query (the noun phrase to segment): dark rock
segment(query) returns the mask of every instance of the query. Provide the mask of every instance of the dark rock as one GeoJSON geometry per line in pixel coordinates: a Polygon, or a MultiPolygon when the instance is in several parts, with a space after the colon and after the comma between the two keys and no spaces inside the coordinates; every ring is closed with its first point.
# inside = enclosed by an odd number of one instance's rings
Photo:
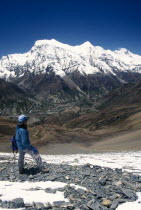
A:
{"type": "Polygon", "coordinates": [[[121,189],[124,195],[128,198],[135,200],[137,197],[135,193],[131,190],[123,188],[121,189]]]}
{"type": "Polygon", "coordinates": [[[115,200],[118,196],[116,193],[114,194],[108,198],[111,200],[115,200]]]}
{"type": "Polygon", "coordinates": [[[64,192],[65,190],[65,188],[57,188],[57,191],[64,192]]]}
{"type": "Polygon", "coordinates": [[[106,208],[99,204],[96,200],[96,203],[95,200],[92,200],[88,202],[87,205],[89,208],[89,209],[94,210],[105,210],[106,208]]]}
{"type": "Polygon", "coordinates": [[[118,173],[122,173],[122,169],[115,168],[117,169],[114,170],[118,173]]]}
{"type": "Polygon", "coordinates": [[[44,204],[40,202],[33,202],[33,205],[35,209],[42,210],[44,208],[44,204]]]}
{"type": "Polygon", "coordinates": [[[60,207],[60,206],[65,204],[65,201],[56,201],[52,203],[54,204],[53,205],[56,207],[60,207]]]}
{"type": "Polygon", "coordinates": [[[56,180],[56,177],[52,176],[48,176],[47,179],[47,180],[54,181],[56,180]]]}
{"type": "Polygon", "coordinates": [[[99,182],[102,186],[106,185],[106,179],[100,179],[99,182]]]}
{"type": "Polygon", "coordinates": [[[137,189],[137,187],[135,185],[124,180],[123,181],[122,180],[123,184],[132,189],[136,191],[137,189]]]}
{"type": "Polygon", "coordinates": [[[112,209],[116,209],[118,206],[119,202],[116,200],[114,200],[114,202],[113,200],[110,208],[112,209]]]}
{"type": "Polygon", "coordinates": [[[16,208],[20,208],[25,206],[23,198],[15,198],[17,199],[13,199],[12,202],[14,207],[16,208]]]}
{"type": "Polygon", "coordinates": [[[55,194],[56,193],[56,189],[46,188],[45,191],[47,193],[51,193],[55,194]]]}
{"type": "Polygon", "coordinates": [[[89,176],[90,174],[90,170],[85,170],[87,171],[83,171],[83,176],[86,177],[84,176],[89,176]]]}
{"type": "Polygon", "coordinates": [[[85,190],[81,189],[83,188],[79,188],[78,187],[77,192],[81,195],[85,194],[85,190]]]}

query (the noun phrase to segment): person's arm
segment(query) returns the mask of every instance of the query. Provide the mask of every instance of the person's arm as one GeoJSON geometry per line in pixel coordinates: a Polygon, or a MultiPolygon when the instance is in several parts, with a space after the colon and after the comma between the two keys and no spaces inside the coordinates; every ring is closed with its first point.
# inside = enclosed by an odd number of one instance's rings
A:
{"type": "Polygon", "coordinates": [[[24,129],[23,129],[21,133],[21,138],[23,146],[27,147],[25,148],[28,149],[32,149],[32,145],[31,147],[28,134],[28,131],[24,129]]]}

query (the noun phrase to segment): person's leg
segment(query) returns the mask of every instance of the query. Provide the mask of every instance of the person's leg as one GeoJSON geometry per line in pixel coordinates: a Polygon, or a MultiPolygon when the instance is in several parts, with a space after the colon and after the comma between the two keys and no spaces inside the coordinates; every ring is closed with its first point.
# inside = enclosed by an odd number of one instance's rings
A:
{"type": "Polygon", "coordinates": [[[20,150],[19,151],[19,156],[18,163],[19,173],[23,173],[24,167],[24,160],[25,152],[24,152],[20,150]]]}
{"type": "Polygon", "coordinates": [[[36,163],[39,168],[39,169],[43,169],[44,168],[44,164],[39,154],[40,153],[34,153],[32,150],[26,149],[27,150],[23,150],[27,153],[34,159],[36,163]]]}

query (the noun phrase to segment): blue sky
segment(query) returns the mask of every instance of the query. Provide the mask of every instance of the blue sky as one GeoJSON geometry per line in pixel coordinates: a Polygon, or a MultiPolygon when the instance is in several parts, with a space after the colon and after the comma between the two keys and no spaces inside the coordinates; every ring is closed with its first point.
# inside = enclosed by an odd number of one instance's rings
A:
{"type": "Polygon", "coordinates": [[[141,55],[141,0],[0,0],[0,57],[12,53],[23,53],[29,51],[36,40],[45,39],[55,39],[61,42],[73,45],[79,45],[86,41],[90,41],[93,45],[97,45],[107,49],[115,50],[119,48],[126,48],[134,53],[141,55]]]}

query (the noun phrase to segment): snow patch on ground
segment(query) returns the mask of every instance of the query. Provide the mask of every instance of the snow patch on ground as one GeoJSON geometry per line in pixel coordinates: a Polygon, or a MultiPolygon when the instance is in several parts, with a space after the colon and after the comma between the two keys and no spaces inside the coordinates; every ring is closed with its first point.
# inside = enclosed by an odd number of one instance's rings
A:
{"type": "Polygon", "coordinates": [[[66,183],[56,182],[49,181],[43,182],[26,182],[22,183],[18,182],[0,181],[0,193],[2,194],[1,199],[3,201],[10,201],[14,199],[19,197],[23,198],[25,203],[29,203],[32,204],[33,202],[33,201],[45,203],[50,202],[52,205],[54,201],[58,201],[63,200],[66,202],[70,201],[64,197],[64,195],[62,192],[58,191],[54,194],[50,193],[46,193],[45,190],[46,188],[50,188],[55,189],[60,187],[62,188],[66,186],[66,183]],[[37,189],[39,190],[36,190],[37,189]]]}
{"type": "MultiPolygon", "coordinates": [[[[83,165],[88,163],[94,165],[98,165],[104,167],[117,168],[121,168],[125,171],[126,171],[141,175],[141,151],[136,151],[138,152],[124,152],[112,153],[114,152],[106,153],[83,154],[71,155],[41,155],[43,160],[47,162],[47,163],[62,164],[79,165],[83,165]]],[[[54,194],[47,193],[43,190],[46,188],[52,188],[52,189],[65,186],[67,184],[65,183],[47,181],[49,182],[39,182],[33,183],[23,182],[25,183],[9,182],[1,181],[0,184],[0,194],[2,194],[1,200],[8,199],[13,199],[20,195],[20,197],[23,197],[24,201],[30,203],[28,202],[33,202],[35,200],[39,202],[48,202],[53,203],[51,202],[62,200],[67,201],[69,200],[65,199],[63,193],[58,191],[54,194]],[[30,188],[34,188],[37,187],[40,189],[37,191],[30,191],[30,188]],[[15,194],[15,187],[16,189],[17,194],[15,194]],[[9,197],[12,196],[14,197],[9,197]]],[[[141,210],[141,192],[137,193],[138,199],[138,201],[125,203],[118,206],[117,210],[132,210],[136,209],[137,210],[141,210]]],[[[12,159],[12,154],[4,153],[0,153],[0,156],[8,156],[12,159]]],[[[26,157],[26,161],[33,161],[31,157],[27,155],[26,157]]],[[[17,154],[16,160],[18,159],[18,155],[17,154]]],[[[72,185],[76,187],[78,186],[72,185]]]]}
{"type": "MultiPolygon", "coordinates": [[[[45,189],[48,188],[55,189],[59,188],[63,188],[68,184],[64,183],[55,181],[37,182],[27,182],[29,181],[23,182],[14,182],[4,181],[0,181],[0,188],[1,200],[4,201],[11,201],[16,198],[23,198],[25,204],[31,204],[35,201],[36,202],[41,202],[45,204],[49,203],[52,204],[56,201],[62,201],[69,202],[69,200],[65,198],[64,197],[64,193],[59,191],[56,191],[56,193],[49,193],[45,192],[45,189]]],[[[70,184],[70,186],[74,187],[76,189],[80,188],[86,190],[88,190],[85,188],[74,184],[70,184]]]]}
{"type": "MultiPolygon", "coordinates": [[[[88,163],[94,165],[98,165],[103,167],[116,168],[120,168],[126,171],[134,173],[141,175],[141,152],[139,151],[137,152],[121,152],[115,153],[111,152],[103,153],[85,154],[69,155],[42,155],[43,160],[47,162],[47,163],[62,164],[79,165],[83,165],[88,163]]],[[[29,156],[29,160],[31,159],[29,156]]]]}

